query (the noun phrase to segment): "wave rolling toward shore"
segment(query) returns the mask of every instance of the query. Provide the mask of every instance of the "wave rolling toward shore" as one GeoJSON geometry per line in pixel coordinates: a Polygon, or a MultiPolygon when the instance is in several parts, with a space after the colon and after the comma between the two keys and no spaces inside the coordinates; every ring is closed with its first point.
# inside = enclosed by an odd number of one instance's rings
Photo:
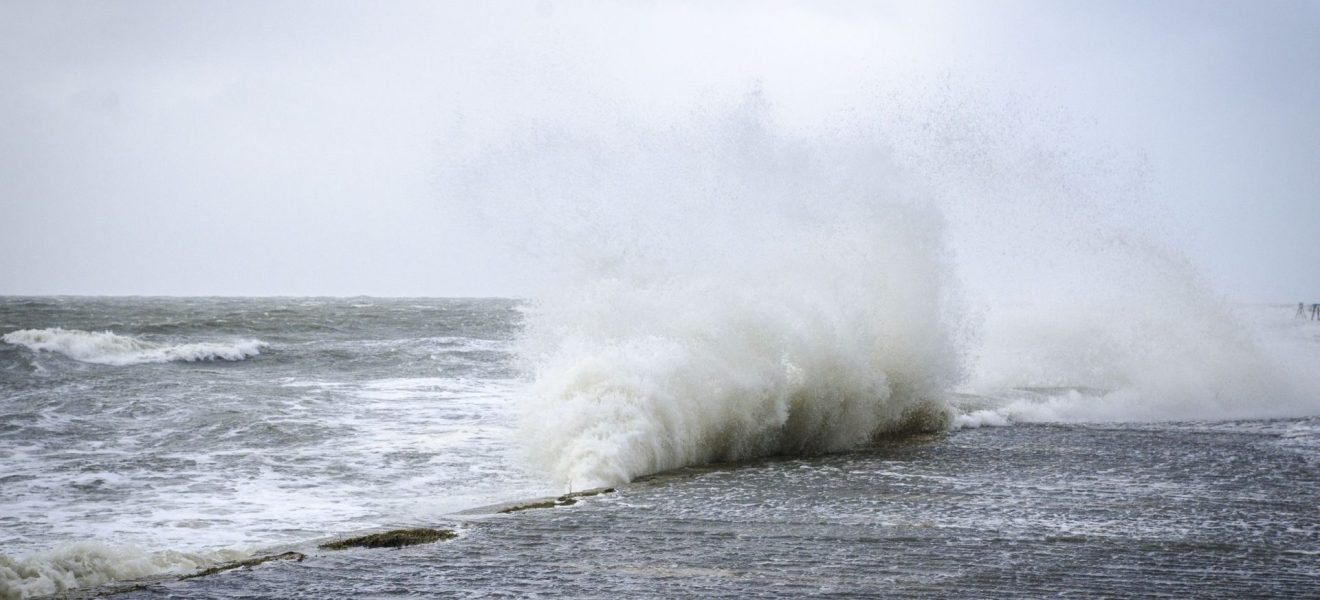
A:
{"type": "Polygon", "coordinates": [[[17,330],[7,333],[2,338],[5,343],[24,346],[31,350],[57,353],[80,362],[119,366],[148,363],[211,361],[217,360],[238,361],[258,355],[268,345],[258,340],[239,340],[226,343],[210,342],[175,344],[156,343],[110,332],[92,332],[59,328],[17,330]]]}

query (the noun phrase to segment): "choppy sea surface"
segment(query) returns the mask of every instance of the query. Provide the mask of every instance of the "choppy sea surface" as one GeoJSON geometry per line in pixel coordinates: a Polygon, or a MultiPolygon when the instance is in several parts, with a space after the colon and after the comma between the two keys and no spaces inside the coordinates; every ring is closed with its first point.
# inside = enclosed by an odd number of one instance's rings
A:
{"type": "MultiPolygon", "coordinates": [[[[0,303],[0,598],[103,593],[132,584],[117,597],[345,597],[419,595],[618,597],[747,596],[1004,597],[1041,596],[1320,597],[1320,419],[1307,415],[1263,418],[1127,419],[1120,423],[1043,418],[1023,406],[1063,408],[1110,393],[1085,387],[1021,387],[959,395],[948,429],[882,439],[845,452],[806,452],[733,463],[697,465],[638,478],[569,505],[504,514],[491,506],[565,493],[570,485],[539,470],[520,405],[529,391],[514,349],[525,324],[518,301],[491,299],[4,298],[0,303]],[[316,543],[343,534],[407,526],[436,526],[459,532],[455,540],[397,550],[324,551],[316,543]],[[178,582],[175,578],[226,561],[287,550],[308,556],[178,582]]],[[[1271,323],[1308,349],[1316,334],[1287,315],[1271,323]]]]}

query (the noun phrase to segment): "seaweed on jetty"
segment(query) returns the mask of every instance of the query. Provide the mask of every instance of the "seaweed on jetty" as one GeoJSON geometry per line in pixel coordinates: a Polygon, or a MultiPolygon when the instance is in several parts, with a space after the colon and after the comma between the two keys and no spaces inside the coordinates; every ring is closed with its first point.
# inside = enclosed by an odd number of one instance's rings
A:
{"type": "Polygon", "coordinates": [[[538,502],[507,507],[500,510],[499,512],[505,514],[535,509],[553,508],[556,504],[556,501],[552,500],[547,500],[549,501],[538,502]]]}
{"type": "Polygon", "coordinates": [[[397,548],[451,539],[458,536],[455,532],[448,530],[424,528],[394,530],[340,540],[319,545],[320,549],[339,550],[357,547],[362,548],[397,548]]]}
{"type": "Polygon", "coordinates": [[[577,492],[571,492],[552,500],[548,500],[506,507],[497,512],[507,514],[527,510],[553,508],[557,506],[570,506],[576,504],[579,498],[611,493],[617,491],[613,488],[596,488],[577,492]]]}

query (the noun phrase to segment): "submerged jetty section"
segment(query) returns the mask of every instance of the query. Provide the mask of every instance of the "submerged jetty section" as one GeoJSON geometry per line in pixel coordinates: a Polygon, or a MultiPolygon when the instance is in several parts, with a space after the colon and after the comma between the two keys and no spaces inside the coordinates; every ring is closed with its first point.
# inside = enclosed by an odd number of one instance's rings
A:
{"type": "MultiPolygon", "coordinates": [[[[455,539],[460,536],[455,530],[426,527],[417,527],[389,530],[324,542],[314,546],[320,550],[338,551],[356,548],[377,549],[387,548],[395,549],[455,539]]],[[[457,514],[474,515],[491,515],[506,514],[536,509],[570,506],[578,503],[578,499],[617,492],[614,487],[603,487],[568,493],[557,497],[503,504],[468,510],[457,514]]],[[[309,555],[296,551],[288,551],[281,553],[262,556],[221,564],[189,574],[176,577],[174,581],[181,582],[239,569],[247,569],[272,561],[284,561],[303,562],[309,555]]],[[[170,582],[170,578],[158,578],[124,585],[91,588],[65,596],[69,598],[83,598],[111,596],[144,592],[155,594],[161,592],[170,582]]]]}
{"type": "Polygon", "coordinates": [[[298,552],[289,551],[280,554],[263,556],[250,559],[226,563],[190,574],[177,577],[178,582],[190,579],[207,576],[231,570],[256,566],[273,560],[291,560],[299,563],[305,559],[305,555],[298,552]]]}

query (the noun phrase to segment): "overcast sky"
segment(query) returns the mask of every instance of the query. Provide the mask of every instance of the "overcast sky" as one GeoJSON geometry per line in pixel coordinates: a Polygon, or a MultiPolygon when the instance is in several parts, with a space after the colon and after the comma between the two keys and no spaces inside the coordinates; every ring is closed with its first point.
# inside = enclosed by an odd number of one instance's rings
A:
{"type": "MultiPolygon", "coordinates": [[[[949,111],[991,151],[1042,147],[1079,198],[1090,213],[1118,214],[1185,257],[1231,298],[1254,301],[1320,300],[1320,2],[671,2],[601,3],[555,2],[0,2],[0,294],[349,295],[529,295],[535,269],[507,238],[516,234],[480,207],[465,207],[448,178],[484,149],[498,148],[528,122],[555,122],[590,138],[594,120],[608,118],[660,124],[755,92],[779,128],[820,131],[885,111],[891,121],[949,111]]],[[[994,210],[999,230],[1011,225],[1000,210],[970,203],[951,207],[949,240],[973,286],[996,269],[976,224],[994,210]]]]}

